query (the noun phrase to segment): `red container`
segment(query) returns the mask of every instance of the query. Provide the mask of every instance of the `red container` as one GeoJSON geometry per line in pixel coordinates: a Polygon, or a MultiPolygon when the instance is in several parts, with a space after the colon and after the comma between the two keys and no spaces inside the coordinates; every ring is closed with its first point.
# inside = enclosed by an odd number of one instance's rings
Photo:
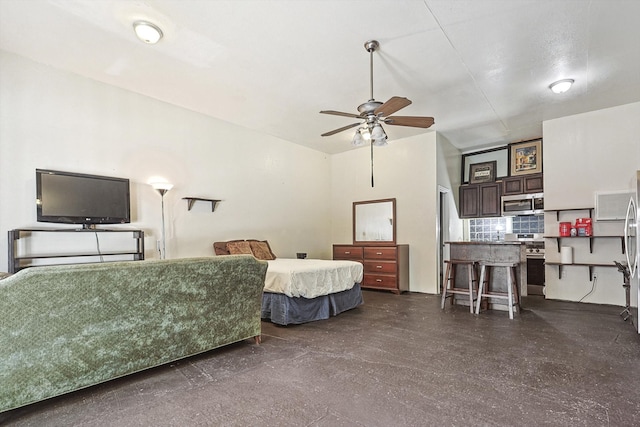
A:
{"type": "Polygon", "coordinates": [[[560,222],[559,225],[559,236],[564,237],[568,237],[570,236],[571,228],[571,223],[569,222],[560,222]]]}
{"type": "Polygon", "coordinates": [[[592,223],[592,219],[590,218],[577,218],[575,227],[577,230],[577,235],[580,236],[592,236],[593,234],[592,223]]]}

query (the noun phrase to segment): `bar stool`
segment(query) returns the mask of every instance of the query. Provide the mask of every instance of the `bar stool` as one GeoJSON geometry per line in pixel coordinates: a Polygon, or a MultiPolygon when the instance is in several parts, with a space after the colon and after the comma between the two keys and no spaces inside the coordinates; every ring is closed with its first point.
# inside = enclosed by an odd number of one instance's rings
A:
{"type": "Polygon", "coordinates": [[[506,299],[509,313],[509,318],[513,320],[513,307],[518,305],[518,312],[520,312],[519,303],[519,298],[516,277],[516,267],[520,264],[517,262],[500,262],[480,261],[481,268],[477,301],[476,306],[476,314],[479,314],[482,300],[483,297],[501,299],[506,299]],[[494,268],[506,268],[507,286],[507,292],[500,292],[490,291],[489,287],[491,272],[494,268]]]}
{"type": "Polygon", "coordinates": [[[445,260],[446,266],[446,271],[443,280],[442,288],[441,309],[444,309],[446,298],[451,297],[452,305],[453,303],[455,294],[469,295],[470,312],[474,314],[474,302],[477,298],[478,292],[477,269],[477,264],[475,261],[465,260],[459,260],[453,259],[451,260],[445,260]],[[468,273],[468,288],[455,288],[455,281],[457,266],[466,265],[468,273]]]}

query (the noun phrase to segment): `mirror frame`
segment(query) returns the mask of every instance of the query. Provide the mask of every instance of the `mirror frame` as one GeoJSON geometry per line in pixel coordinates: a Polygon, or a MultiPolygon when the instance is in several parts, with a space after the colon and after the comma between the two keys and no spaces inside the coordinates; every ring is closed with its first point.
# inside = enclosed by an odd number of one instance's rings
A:
{"type": "Polygon", "coordinates": [[[387,199],[382,199],[365,201],[353,202],[353,213],[352,211],[353,218],[352,222],[353,228],[353,244],[356,245],[395,246],[396,244],[396,225],[397,221],[396,212],[396,198],[389,198],[387,199]],[[382,241],[360,241],[356,240],[356,231],[357,227],[356,220],[356,212],[357,206],[369,204],[382,203],[386,203],[391,201],[392,207],[392,240],[382,241]]]}

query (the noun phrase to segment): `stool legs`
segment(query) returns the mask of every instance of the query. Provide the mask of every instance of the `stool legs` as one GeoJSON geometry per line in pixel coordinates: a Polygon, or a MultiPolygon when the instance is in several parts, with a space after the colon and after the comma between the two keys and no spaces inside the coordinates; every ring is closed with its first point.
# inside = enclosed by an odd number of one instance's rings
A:
{"type": "Polygon", "coordinates": [[[451,296],[453,305],[453,299],[455,294],[464,294],[469,296],[469,309],[471,313],[474,313],[474,301],[478,295],[476,263],[472,261],[466,261],[446,260],[445,262],[447,265],[442,285],[441,309],[444,309],[446,298],[451,296]],[[455,284],[456,270],[458,265],[467,265],[468,271],[467,282],[468,289],[464,290],[463,288],[455,288],[455,284]]]}
{"type": "MultiPolygon", "coordinates": [[[[451,263],[447,262],[446,263],[446,270],[445,274],[443,278],[442,288],[441,309],[444,309],[445,303],[446,297],[447,299],[447,294],[448,284],[450,280],[451,266],[451,263]]],[[[455,279],[455,268],[454,271],[453,276],[451,279],[455,279]]]]}
{"type": "Polygon", "coordinates": [[[481,269],[475,313],[479,315],[483,297],[487,297],[507,299],[508,310],[510,319],[513,319],[514,305],[517,305],[519,310],[519,297],[516,278],[516,264],[510,263],[481,263],[481,269]],[[490,278],[489,278],[491,269],[496,267],[503,267],[507,268],[506,277],[507,292],[492,292],[488,289],[490,278]]]}
{"type": "Polygon", "coordinates": [[[469,303],[470,313],[474,314],[474,292],[476,295],[476,300],[478,295],[477,291],[478,289],[477,278],[475,272],[475,264],[468,266],[468,283],[469,303]]]}

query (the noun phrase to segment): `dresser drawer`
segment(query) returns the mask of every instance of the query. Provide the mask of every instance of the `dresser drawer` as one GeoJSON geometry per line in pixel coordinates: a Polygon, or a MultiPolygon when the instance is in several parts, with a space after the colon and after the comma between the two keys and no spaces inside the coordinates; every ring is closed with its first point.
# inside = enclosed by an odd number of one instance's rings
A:
{"type": "Polygon", "coordinates": [[[340,260],[361,260],[363,256],[363,248],[356,246],[333,246],[333,259],[340,260]]]}
{"type": "Polygon", "coordinates": [[[375,261],[365,260],[364,265],[364,273],[379,274],[388,274],[395,275],[397,271],[397,266],[396,262],[392,261],[375,261]]]}
{"type": "Polygon", "coordinates": [[[396,260],[397,255],[397,251],[396,247],[365,247],[364,250],[364,258],[369,260],[374,259],[379,259],[396,260]]]}
{"type": "Polygon", "coordinates": [[[363,287],[380,288],[397,289],[397,281],[395,276],[385,275],[365,274],[363,282],[363,287]]]}

